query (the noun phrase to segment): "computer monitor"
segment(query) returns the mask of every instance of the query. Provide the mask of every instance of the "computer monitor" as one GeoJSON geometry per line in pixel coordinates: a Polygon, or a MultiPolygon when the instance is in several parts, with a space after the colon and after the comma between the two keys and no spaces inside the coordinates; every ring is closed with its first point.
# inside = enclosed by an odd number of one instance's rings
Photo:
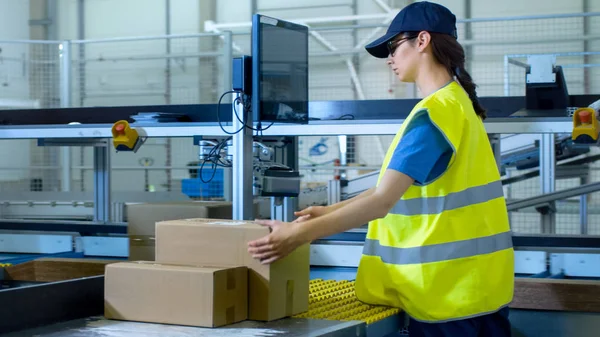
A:
{"type": "Polygon", "coordinates": [[[254,14],[252,25],[252,108],[254,122],[303,123],[308,123],[308,27],[298,24],[258,14],[254,14]]]}

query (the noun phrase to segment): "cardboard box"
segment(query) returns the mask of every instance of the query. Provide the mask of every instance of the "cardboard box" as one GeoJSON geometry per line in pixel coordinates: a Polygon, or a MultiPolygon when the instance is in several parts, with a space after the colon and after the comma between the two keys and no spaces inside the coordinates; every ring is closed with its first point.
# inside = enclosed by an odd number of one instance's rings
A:
{"type": "Polygon", "coordinates": [[[244,267],[222,268],[158,264],[154,262],[121,262],[107,266],[105,278],[105,318],[110,319],[204,327],[218,327],[246,320],[248,311],[248,270],[244,267]]]}
{"type": "Polygon", "coordinates": [[[168,263],[195,264],[206,264],[228,266],[242,265],[249,268],[249,320],[270,321],[298,314],[308,310],[309,284],[309,244],[302,246],[286,257],[270,265],[263,265],[247,252],[247,242],[269,235],[269,228],[252,222],[210,219],[189,219],[181,220],[158,222],[157,227],[156,255],[157,261],[168,263]]]}
{"type": "Polygon", "coordinates": [[[65,258],[42,258],[11,266],[5,268],[4,275],[0,275],[0,279],[19,281],[54,282],[94,276],[104,275],[106,265],[117,262],[113,260],[87,259],[65,258]]]}
{"type": "Polygon", "coordinates": [[[230,202],[208,201],[184,201],[182,202],[140,203],[128,204],[126,212],[127,216],[129,240],[129,260],[136,261],[140,260],[155,261],[155,224],[160,221],[199,217],[203,218],[232,219],[232,205],[230,202]]]}
{"type": "Polygon", "coordinates": [[[600,281],[596,280],[558,279],[522,278],[518,276],[515,280],[515,287],[513,300],[509,305],[510,308],[531,310],[554,311],[581,312],[587,312],[600,313],[600,281]]]}

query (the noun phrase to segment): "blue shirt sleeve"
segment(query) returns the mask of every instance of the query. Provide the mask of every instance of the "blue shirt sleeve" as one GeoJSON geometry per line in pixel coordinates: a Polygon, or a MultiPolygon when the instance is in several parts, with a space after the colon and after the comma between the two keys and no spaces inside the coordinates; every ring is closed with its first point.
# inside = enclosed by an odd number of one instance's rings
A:
{"type": "Polygon", "coordinates": [[[436,179],[446,171],[453,154],[453,148],[442,133],[431,121],[426,113],[424,113],[414,118],[405,132],[394,152],[387,168],[392,169],[408,175],[415,180],[415,184],[420,185],[425,185],[430,183],[436,179]]]}

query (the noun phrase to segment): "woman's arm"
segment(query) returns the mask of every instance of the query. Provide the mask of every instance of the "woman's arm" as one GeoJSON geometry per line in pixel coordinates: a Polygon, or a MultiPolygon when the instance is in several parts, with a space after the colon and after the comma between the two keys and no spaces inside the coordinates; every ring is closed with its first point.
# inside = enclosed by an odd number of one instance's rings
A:
{"type": "Polygon", "coordinates": [[[372,195],[375,190],[375,187],[374,187],[367,190],[352,198],[348,199],[345,200],[332,205],[327,206],[330,207],[332,212],[333,211],[339,209],[352,203],[356,201],[369,196],[372,195]]]}
{"type": "Polygon", "coordinates": [[[311,206],[304,209],[300,211],[295,212],[294,215],[298,217],[294,222],[296,223],[301,222],[305,222],[306,220],[316,218],[327,214],[353,203],[354,202],[370,195],[374,192],[374,188],[372,188],[363,192],[357,196],[331,205],[325,206],[311,206]]]}
{"type": "Polygon", "coordinates": [[[330,213],[316,219],[307,221],[296,229],[298,238],[302,244],[324,237],[339,233],[355,228],[359,227],[373,220],[385,217],[391,209],[400,199],[409,187],[413,184],[414,180],[408,176],[400,172],[393,170],[387,170],[384,175],[378,187],[372,189],[372,192],[365,196],[337,209],[330,213]]]}
{"type": "Polygon", "coordinates": [[[384,175],[378,187],[373,189],[372,193],[320,217],[306,221],[301,224],[285,223],[278,221],[257,221],[262,224],[272,228],[272,232],[263,238],[250,242],[248,252],[265,264],[271,263],[287,255],[298,247],[302,245],[323,237],[343,232],[350,229],[358,227],[372,220],[384,217],[402,196],[409,187],[413,184],[414,180],[405,174],[389,169],[384,175]]]}

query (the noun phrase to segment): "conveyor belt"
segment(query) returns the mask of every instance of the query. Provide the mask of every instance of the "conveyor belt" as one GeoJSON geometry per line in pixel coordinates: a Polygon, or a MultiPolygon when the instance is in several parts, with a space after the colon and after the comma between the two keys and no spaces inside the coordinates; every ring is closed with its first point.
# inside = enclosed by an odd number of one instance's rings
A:
{"type": "Polygon", "coordinates": [[[290,336],[294,337],[307,336],[319,336],[336,337],[351,336],[362,337],[367,336],[365,324],[360,322],[345,322],[322,320],[297,319],[291,318],[266,323],[247,321],[215,329],[170,325],[107,320],[101,317],[92,317],[85,319],[81,319],[28,330],[0,336],[7,337],[142,337],[223,337],[227,336],[250,337],[267,337],[290,336]]]}
{"type": "Polygon", "coordinates": [[[247,321],[215,329],[109,320],[99,316],[95,316],[53,324],[0,336],[7,337],[94,337],[167,336],[180,337],[199,336],[203,337],[216,336],[242,336],[246,337],[257,336],[331,336],[382,337],[400,331],[404,323],[403,316],[395,309],[367,305],[359,302],[354,295],[354,282],[346,280],[340,281],[332,281],[320,279],[314,279],[310,281],[309,309],[306,313],[293,317],[265,323],[261,322],[247,321]]]}

